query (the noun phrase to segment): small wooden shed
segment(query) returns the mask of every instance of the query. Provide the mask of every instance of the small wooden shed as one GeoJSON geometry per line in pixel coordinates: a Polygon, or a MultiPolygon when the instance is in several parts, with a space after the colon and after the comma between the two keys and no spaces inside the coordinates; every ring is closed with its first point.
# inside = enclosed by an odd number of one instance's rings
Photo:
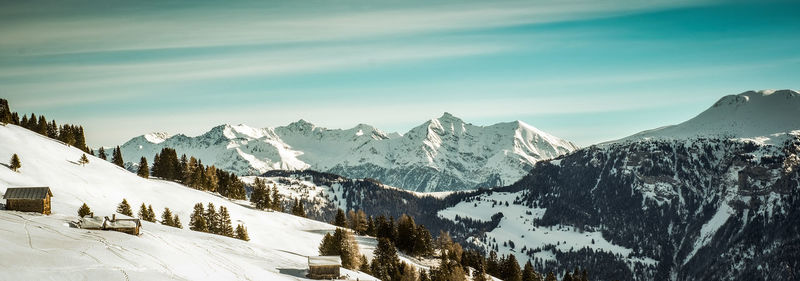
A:
{"type": "Polygon", "coordinates": [[[312,279],[334,279],[339,278],[340,274],[340,268],[342,264],[340,256],[309,256],[308,259],[308,264],[309,268],[308,273],[308,277],[312,279]]]}
{"type": "Polygon", "coordinates": [[[115,213],[113,214],[111,219],[105,216],[105,220],[103,224],[103,229],[106,230],[116,231],[126,233],[133,235],[139,235],[141,226],[141,222],[140,219],[130,218],[117,218],[115,213]]]}
{"type": "Polygon", "coordinates": [[[27,212],[35,212],[48,215],[51,214],[51,198],[53,195],[49,187],[15,187],[11,188],[8,188],[3,198],[6,199],[6,209],[27,212]]]}

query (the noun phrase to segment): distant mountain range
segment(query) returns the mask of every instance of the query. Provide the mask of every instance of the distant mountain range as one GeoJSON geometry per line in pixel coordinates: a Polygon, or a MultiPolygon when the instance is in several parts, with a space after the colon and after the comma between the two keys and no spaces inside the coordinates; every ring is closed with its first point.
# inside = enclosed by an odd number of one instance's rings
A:
{"type": "Polygon", "coordinates": [[[180,134],[153,133],[135,137],[121,146],[124,159],[129,167],[137,165],[141,157],[147,157],[152,164],[152,157],[164,147],[174,148],[178,153],[197,157],[205,163],[243,175],[256,175],[272,170],[299,170],[310,169],[329,172],[355,178],[375,178],[386,184],[416,191],[437,191],[470,189],[510,184],[523,177],[537,161],[553,158],[578,149],[574,144],[546,133],[523,122],[517,121],[486,126],[473,125],[445,112],[441,117],[427,121],[404,134],[388,134],[369,125],[360,124],[350,129],[330,129],[319,127],[302,120],[281,127],[269,128],[255,128],[244,125],[220,125],[195,138],[180,134]]]}

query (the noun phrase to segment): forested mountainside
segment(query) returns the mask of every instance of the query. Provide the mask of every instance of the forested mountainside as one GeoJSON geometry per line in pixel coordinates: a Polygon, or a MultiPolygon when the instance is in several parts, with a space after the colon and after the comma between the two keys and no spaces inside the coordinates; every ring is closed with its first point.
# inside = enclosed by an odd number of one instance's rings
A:
{"type": "Polygon", "coordinates": [[[308,169],[330,172],[353,178],[375,178],[389,185],[416,191],[440,191],[499,186],[512,183],[525,175],[538,160],[549,159],[574,150],[576,146],[519,121],[483,126],[472,125],[446,112],[441,118],[432,119],[402,135],[385,133],[371,126],[362,124],[347,130],[321,128],[303,120],[275,128],[254,128],[243,125],[220,125],[197,137],[189,137],[181,134],[173,136],[164,133],[148,134],[134,138],[122,145],[122,154],[130,169],[134,170],[141,157],[147,157],[151,164],[154,155],[166,147],[175,149],[179,155],[184,154],[195,156],[205,164],[242,175],[255,175],[272,170],[301,170],[308,169]]]}
{"type": "Polygon", "coordinates": [[[538,270],[560,272],[578,265],[585,266],[598,280],[673,280],[795,280],[800,251],[798,183],[800,179],[800,136],[793,134],[777,136],[767,143],[743,139],[649,140],[633,141],[586,148],[555,160],[538,163],[527,177],[512,185],[495,189],[453,193],[442,198],[389,188],[371,180],[352,180],[324,173],[279,171],[271,172],[264,176],[305,176],[322,186],[337,184],[337,206],[346,209],[364,209],[367,213],[397,216],[403,213],[412,214],[419,223],[429,225],[431,229],[449,231],[458,239],[487,252],[495,251],[501,254],[515,254],[520,261],[532,259],[538,270]]]}

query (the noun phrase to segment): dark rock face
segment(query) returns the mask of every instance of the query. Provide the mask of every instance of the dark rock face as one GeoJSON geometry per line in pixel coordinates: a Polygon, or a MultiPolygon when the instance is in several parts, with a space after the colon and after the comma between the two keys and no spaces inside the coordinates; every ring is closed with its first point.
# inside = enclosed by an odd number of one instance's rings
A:
{"type": "Polygon", "coordinates": [[[528,176],[511,186],[499,189],[511,191],[527,190],[524,203],[531,207],[534,201],[547,209],[541,221],[542,225],[571,225],[601,229],[605,239],[634,250],[630,256],[648,257],[657,260],[657,266],[635,264],[627,270],[615,270],[617,275],[604,273],[611,268],[619,268],[620,258],[610,259],[598,258],[594,264],[587,264],[587,253],[566,253],[548,267],[553,270],[568,269],[570,264],[589,266],[595,277],[648,280],[797,280],[800,266],[800,200],[798,156],[800,152],[800,138],[791,138],[782,144],[761,145],[746,141],[721,140],[639,141],[582,149],[553,162],[538,163],[528,176]]]}

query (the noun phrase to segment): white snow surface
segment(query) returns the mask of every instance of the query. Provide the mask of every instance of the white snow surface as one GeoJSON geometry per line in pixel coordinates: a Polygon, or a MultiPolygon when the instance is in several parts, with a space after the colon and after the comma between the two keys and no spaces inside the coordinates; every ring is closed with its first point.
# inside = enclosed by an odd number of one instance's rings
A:
{"type": "MultiPolygon", "coordinates": [[[[77,164],[81,151],[14,125],[0,126],[0,159],[9,159],[14,152],[20,156],[22,167],[18,173],[0,165],[0,192],[11,186],[49,186],[54,194],[52,201],[52,215],[48,216],[10,211],[0,211],[0,280],[37,280],[46,279],[69,280],[303,280],[307,263],[307,256],[319,254],[317,248],[324,234],[335,229],[332,225],[277,212],[265,212],[248,207],[249,203],[233,201],[210,193],[196,190],[171,182],[141,178],[104,160],[89,156],[90,162],[84,166],[77,164]],[[96,215],[111,215],[122,198],[126,198],[136,212],[142,203],[152,205],[158,217],[166,206],[180,218],[186,229],[178,229],[144,221],[140,237],[108,231],[78,229],[70,226],[71,222],[78,221],[77,210],[82,203],[87,203],[96,215]],[[245,241],[188,230],[189,216],[195,203],[201,203],[227,207],[234,225],[241,223],[247,226],[251,241],[245,241]]],[[[374,280],[371,276],[342,269],[351,279],[374,280]]],[[[363,243],[362,252],[368,255],[369,244],[375,240],[367,237],[357,237],[363,243]]]]}
{"type": "MultiPolygon", "coordinates": [[[[548,226],[544,227],[536,224],[536,220],[541,219],[547,209],[541,208],[529,208],[523,205],[514,204],[515,198],[522,197],[523,192],[494,192],[490,194],[484,194],[471,198],[472,202],[461,202],[454,206],[438,212],[440,217],[457,222],[456,216],[482,221],[491,221],[491,216],[499,212],[504,214],[498,227],[486,233],[486,240],[474,237],[468,238],[469,242],[479,247],[483,247],[488,251],[496,244],[498,248],[498,255],[514,254],[522,266],[529,258],[521,249],[539,249],[551,245],[561,252],[577,251],[586,247],[596,250],[601,250],[626,257],[632,253],[632,249],[617,245],[605,239],[599,231],[592,229],[580,230],[573,226],[563,225],[548,226]],[[515,244],[512,249],[511,244],[503,245],[510,240],[515,244]]],[[[541,250],[534,253],[534,257],[546,260],[555,260],[555,254],[549,250],[541,250]]],[[[629,262],[637,261],[655,265],[655,260],[645,257],[627,257],[629,262]]]]}
{"type": "Polygon", "coordinates": [[[441,171],[447,171],[457,178],[475,182],[482,182],[491,175],[499,175],[504,183],[512,183],[528,173],[526,168],[538,161],[553,158],[577,149],[574,144],[553,136],[520,121],[484,126],[472,125],[446,112],[441,118],[432,119],[402,135],[386,133],[369,125],[360,124],[350,129],[329,129],[318,127],[304,120],[297,121],[286,126],[271,128],[255,128],[244,125],[220,125],[199,136],[191,137],[180,134],[169,137],[165,134],[148,134],[134,138],[121,146],[124,160],[136,166],[141,157],[146,157],[152,162],[152,157],[164,147],[174,148],[178,153],[196,157],[205,163],[243,175],[255,175],[274,169],[297,170],[310,169],[326,171],[337,166],[352,167],[363,165],[374,165],[381,168],[428,167],[441,171]]]}
{"type": "Polygon", "coordinates": [[[682,123],[658,128],[641,132],[614,142],[647,138],[685,138],[708,137],[739,138],[751,138],[791,132],[800,128],[800,118],[792,118],[800,115],[800,94],[797,90],[772,90],[750,91],[735,95],[729,95],[722,98],[709,108],[695,117],[682,123]]]}

